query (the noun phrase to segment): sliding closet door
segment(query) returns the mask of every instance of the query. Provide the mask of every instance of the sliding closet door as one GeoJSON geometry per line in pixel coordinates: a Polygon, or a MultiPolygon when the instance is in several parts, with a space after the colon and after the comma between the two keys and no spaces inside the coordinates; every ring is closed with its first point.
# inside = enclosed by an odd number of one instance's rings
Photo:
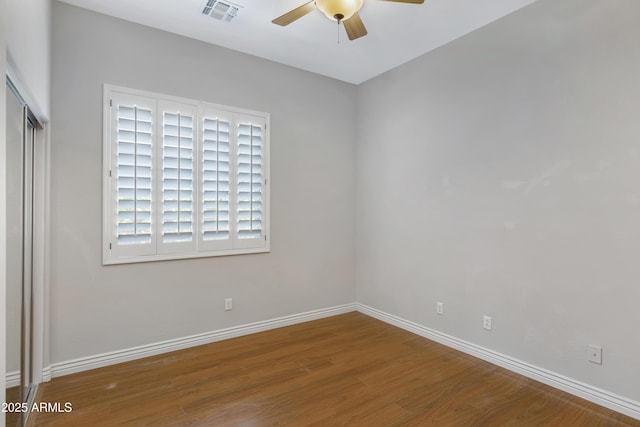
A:
{"type": "MultiPolygon", "coordinates": [[[[22,350],[23,266],[23,133],[24,129],[23,106],[11,91],[7,90],[6,104],[7,108],[6,132],[7,170],[7,219],[7,245],[6,324],[7,329],[6,356],[7,387],[6,396],[7,403],[21,403],[22,390],[21,358],[22,350]]],[[[6,425],[12,427],[16,426],[20,420],[19,413],[9,411],[6,415],[6,425]]]]}
{"type": "MultiPolygon", "coordinates": [[[[29,111],[10,88],[7,92],[7,177],[7,227],[6,231],[7,241],[6,331],[6,361],[7,383],[6,397],[7,409],[17,409],[19,404],[29,402],[33,397],[33,365],[32,361],[33,325],[33,199],[34,146],[36,129],[34,125],[35,119],[30,117],[29,111]]],[[[21,426],[24,422],[23,414],[19,411],[6,412],[6,425],[10,427],[21,426]]]]}

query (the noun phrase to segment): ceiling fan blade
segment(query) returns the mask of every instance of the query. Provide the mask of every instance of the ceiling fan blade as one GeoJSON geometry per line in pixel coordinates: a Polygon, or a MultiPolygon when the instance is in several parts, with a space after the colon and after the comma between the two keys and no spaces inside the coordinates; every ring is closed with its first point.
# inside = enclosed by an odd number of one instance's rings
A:
{"type": "Polygon", "coordinates": [[[316,8],[315,4],[315,0],[312,0],[292,10],[273,20],[272,19],[272,23],[283,26],[286,26],[309,13],[316,8]]]}
{"type": "Polygon", "coordinates": [[[353,16],[343,22],[344,27],[347,33],[349,40],[354,40],[363,36],[367,35],[367,31],[357,11],[353,16]]]}
{"type": "Polygon", "coordinates": [[[423,4],[424,2],[424,0],[382,0],[380,1],[397,2],[406,3],[419,4],[423,4]]]}

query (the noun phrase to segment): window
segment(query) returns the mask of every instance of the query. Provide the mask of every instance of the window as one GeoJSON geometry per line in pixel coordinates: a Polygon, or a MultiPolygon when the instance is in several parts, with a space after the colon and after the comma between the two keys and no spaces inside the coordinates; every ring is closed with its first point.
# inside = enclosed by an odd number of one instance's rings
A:
{"type": "Polygon", "coordinates": [[[104,120],[103,263],[110,264],[264,252],[269,252],[269,204],[268,157],[269,151],[268,114],[221,106],[208,103],[105,85],[104,92],[104,120]]]}

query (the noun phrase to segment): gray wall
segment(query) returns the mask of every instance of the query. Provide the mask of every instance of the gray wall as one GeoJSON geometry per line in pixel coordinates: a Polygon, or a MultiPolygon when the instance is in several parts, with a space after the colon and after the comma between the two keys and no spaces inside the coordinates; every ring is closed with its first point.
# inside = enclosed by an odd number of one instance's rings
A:
{"type": "Polygon", "coordinates": [[[31,109],[41,122],[47,122],[50,116],[51,70],[51,0],[5,0],[7,18],[3,27],[6,32],[6,53],[12,73],[12,77],[18,79],[15,83],[20,85],[21,94],[25,99],[31,109]]]}
{"type": "Polygon", "coordinates": [[[51,362],[58,362],[252,322],[353,302],[355,298],[355,233],[353,227],[355,208],[355,86],[239,53],[55,2],[54,6],[52,102],[51,257],[51,362]],[[101,266],[102,110],[102,83],[107,83],[267,112],[271,113],[271,253],[114,266],[101,266]],[[224,297],[234,297],[234,311],[224,312],[224,297]]]}
{"type": "Polygon", "coordinates": [[[357,301],[533,364],[638,401],[640,397],[639,341],[640,261],[640,42],[640,3],[636,0],[543,0],[358,87],[357,199],[357,301]],[[604,347],[604,365],[587,363],[587,345],[598,344],[604,347]],[[482,330],[482,314],[493,315],[493,332],[482,330]],[[445,316],[435,315],[436,300],[445,303],[445,316]]]}

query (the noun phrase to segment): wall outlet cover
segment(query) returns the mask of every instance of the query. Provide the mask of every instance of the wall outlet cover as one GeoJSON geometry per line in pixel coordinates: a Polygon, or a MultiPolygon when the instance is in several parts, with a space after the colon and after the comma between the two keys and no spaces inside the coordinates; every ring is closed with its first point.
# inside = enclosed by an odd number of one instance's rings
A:
{"type": "Polygon", "coordinates": [[[492,328],[492,318],[489,316],[485,315],[483,318],[483,328],[487,330],[491,330],[492,328]]]}
{"type": "Polygon", "coordinates": [[[589,347],[588,360],[593,363],[602,365],[602,347],[594,345],[589,345],[589,347]]]}

